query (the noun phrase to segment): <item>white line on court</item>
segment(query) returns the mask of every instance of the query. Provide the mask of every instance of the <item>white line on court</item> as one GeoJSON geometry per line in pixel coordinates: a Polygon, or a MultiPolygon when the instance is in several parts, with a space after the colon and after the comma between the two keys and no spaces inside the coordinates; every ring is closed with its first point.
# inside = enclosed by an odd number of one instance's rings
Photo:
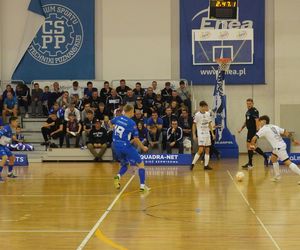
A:
{"type": "Polygon", "coordinates": [[[0,233],[85,233],[90,232],[87,230],[0,230],[0,233]]]}
{"type": "Polygon", "coordinates": [[[126,184],[122,190],[116,197],[112,202],[105,212],[96,223],[94,226],[78,247],[77,250],[82,250],[86,245],[90,239],[94,234],[111,210],[115,204],[118,200],[129,185],[135,176],[136,175],[133,175],[126,184]]]}
{"type": "Polygon", "coordinates": [[[112,196],[112,194],[96,194],[92,195],[78,194],[52,194],[54,195],[48,194],[28,194],[10,195],[4,195],[0,194],[1,197],[91,197],[108,196],[112,196]]]}
{"type": "Polygon", "coordinates": [[[259,217],[256,213],[255,211],[251,206],[249,202],[242,192],[241,191],[234,180],[234,179],[229,170],[227,170],[227,172],[235,186],[238,191],[242,197],[245,202],[248,206],[250,210],[256,218],[257,220],[265,231],[277,249],[279,250],[281,249],[271,234],[265,226],[259,217]]]}

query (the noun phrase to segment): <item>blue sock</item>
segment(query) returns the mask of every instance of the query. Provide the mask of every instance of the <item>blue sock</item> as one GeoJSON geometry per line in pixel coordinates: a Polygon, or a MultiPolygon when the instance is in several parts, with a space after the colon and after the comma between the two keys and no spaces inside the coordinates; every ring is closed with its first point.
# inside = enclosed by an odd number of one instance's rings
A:
{"type": "Polygon", "coordinates": [[[4,167],[0,166],[0,173],[2,173],[3,168],[4,167]]]}
{"type": "Polygon", "coordinates": [[[143,168],[139,168],[139,172],[140,184],[145,184],[145,169],[143,168]]]}
{"type": "Polygon", "coordinates": [[[13,170],[13,165],[8,165],[8,171],[10,174],[13,170]]]}
{"type": "Polygon", "coordinates": [[[127,172],[128,168],[128,166],[126,165],[122,165],[120,171],[119,172],[120,176],[122,176],[127,172]]]}

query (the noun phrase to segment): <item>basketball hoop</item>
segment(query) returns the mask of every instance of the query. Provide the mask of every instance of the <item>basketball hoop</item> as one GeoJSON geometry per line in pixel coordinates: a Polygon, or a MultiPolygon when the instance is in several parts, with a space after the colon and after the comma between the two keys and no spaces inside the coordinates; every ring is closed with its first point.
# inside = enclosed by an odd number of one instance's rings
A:
{"type": "Polygon", "coordinates": [[[225,72],[229,70],[231,62],[232,62],[231,58],[219,58],[217,59],[216,60],[216,64],[217,62],[219,66],[219,70],[221,71],[225,71],[225,72]]]}

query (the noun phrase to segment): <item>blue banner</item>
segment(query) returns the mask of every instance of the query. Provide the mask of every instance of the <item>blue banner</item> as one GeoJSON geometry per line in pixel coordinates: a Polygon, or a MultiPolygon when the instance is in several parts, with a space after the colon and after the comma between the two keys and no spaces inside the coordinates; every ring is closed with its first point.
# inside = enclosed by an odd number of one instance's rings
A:
{"type": "Polygon", "coordinates": [[[141,157],[144,162],[146,166],[164,165],[165,166],[184,165],[191,165],[192,159],[192,155],[190,154],[145,154],[141,155],[141,157]]]}
{"type": "Polygon", "coordinates": [[[15,71],[12,78],[24,80],[26,82],[30,82],[33,80],[70,79],[94,79],[95,77],[94,21],[95,0],[31,0],[30,4],[28,8],[29,15],[38,15],[45,18],[42,25],[20,62],[15,71]]]}
{"type": "Polygon", "coordinates": [[[265,84],[265,0],[239,1],[239,9],[238,20],[224,21],[208,19],[209,1],[189,0],[180,0],[180,77],[199,85],[211,84],[215,84],[217,64],[216,65],[215,60],[220,57],[229,57],[234,60],[230,69],[226,74],[226,84],[265,84]]]}
{"type": "MultiPolygon", "coordinates": [[[[29,165],[28,160],[28,158],[26,154],[14,154],[15,158],[15,161],[14,166],[27,166],[29,165]]],[[[8,162],[8,160],[6,164],[7,166],[8,162]]]]}

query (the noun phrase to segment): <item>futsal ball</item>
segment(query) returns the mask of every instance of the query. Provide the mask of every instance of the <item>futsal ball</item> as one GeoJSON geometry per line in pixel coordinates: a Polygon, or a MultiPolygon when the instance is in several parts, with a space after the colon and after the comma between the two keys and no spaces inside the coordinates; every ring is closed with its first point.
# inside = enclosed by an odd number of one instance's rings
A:
{"type": "Polygon", "coordinates": [[[237,181],[241,182],[243,179],[245,175],[243,172],[237,172],[236,177],[237,181]]]}

